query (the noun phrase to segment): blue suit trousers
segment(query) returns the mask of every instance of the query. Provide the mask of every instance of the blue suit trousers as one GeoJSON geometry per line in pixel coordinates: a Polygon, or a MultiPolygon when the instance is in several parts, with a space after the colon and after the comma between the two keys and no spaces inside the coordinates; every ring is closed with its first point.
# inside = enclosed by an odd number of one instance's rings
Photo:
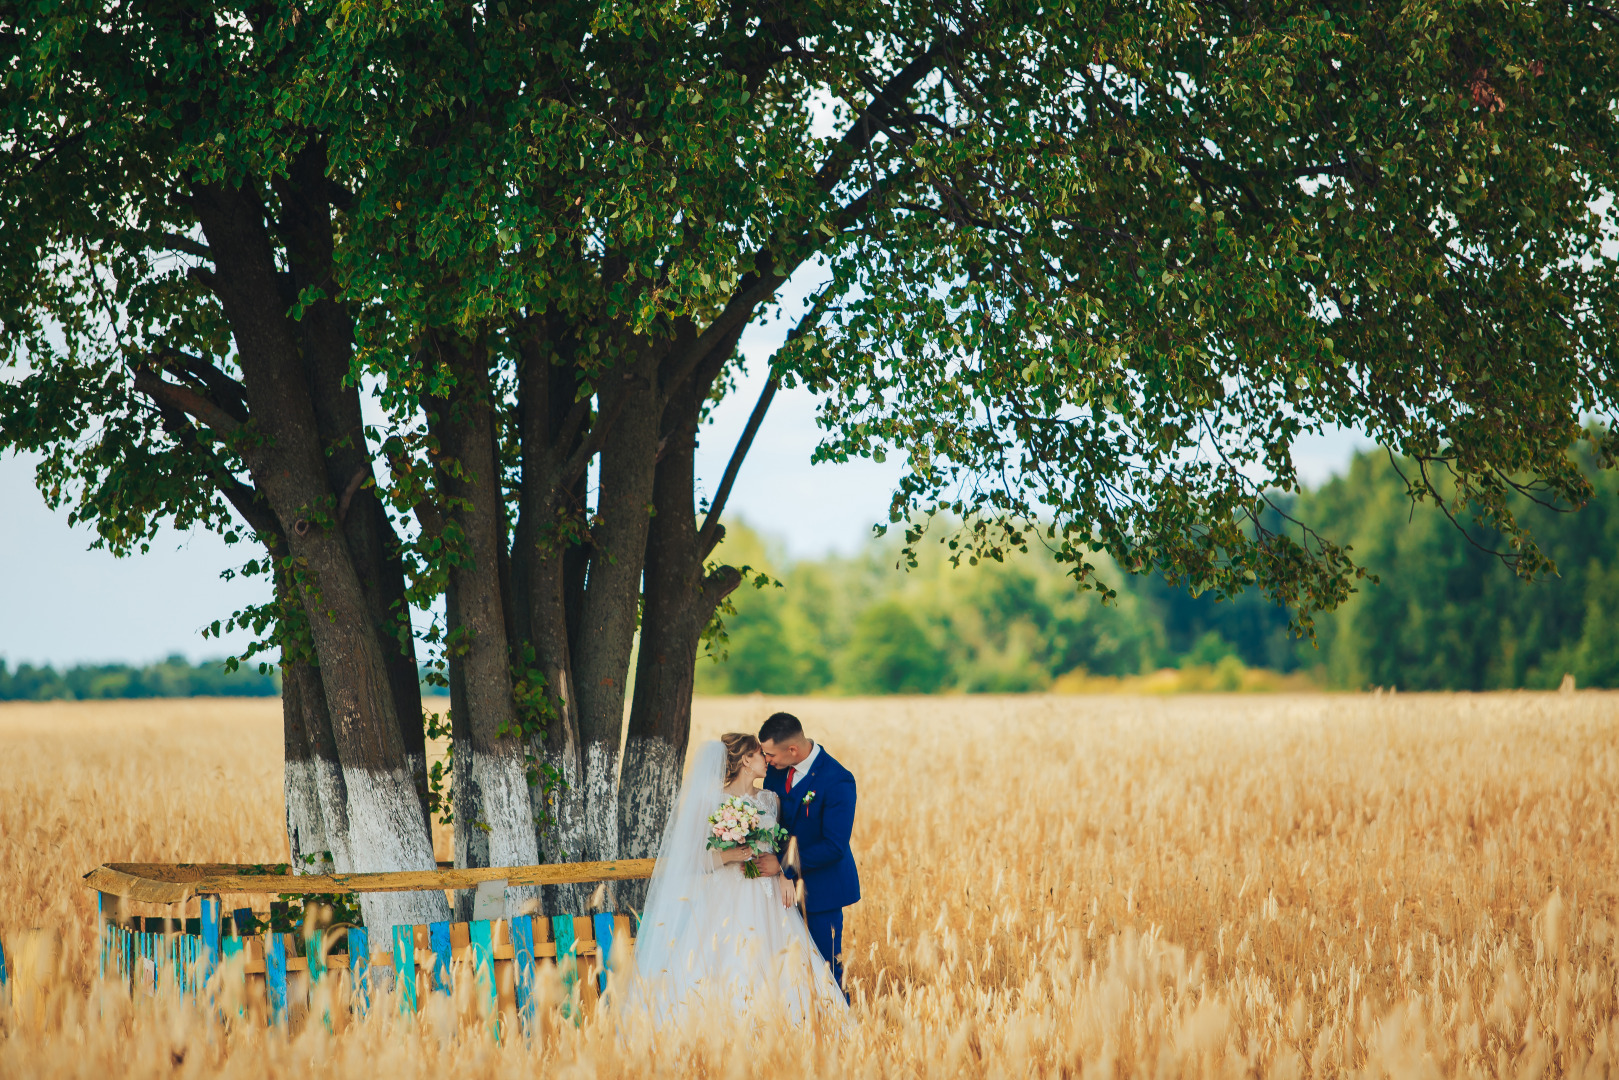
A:
{"type": "Polygon", "coordinates": [[[808,928],[818,950],[831,967],[834,977],[841,989],[843,985],[843,966],[838,958],[842,950],[844,918],[843,908],[824,911],[813,911],[806,913],[808,928]]]}

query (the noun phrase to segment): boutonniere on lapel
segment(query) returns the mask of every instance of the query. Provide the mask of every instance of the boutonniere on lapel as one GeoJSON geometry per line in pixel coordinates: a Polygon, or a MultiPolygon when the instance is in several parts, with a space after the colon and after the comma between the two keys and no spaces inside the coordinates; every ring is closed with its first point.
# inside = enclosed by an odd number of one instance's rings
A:
{"type": "Polygon", "coordinates": [[[816,798],[816,792],[812,791],[803,796],[801,802],[801,806],[806,807],[816,798]]]}

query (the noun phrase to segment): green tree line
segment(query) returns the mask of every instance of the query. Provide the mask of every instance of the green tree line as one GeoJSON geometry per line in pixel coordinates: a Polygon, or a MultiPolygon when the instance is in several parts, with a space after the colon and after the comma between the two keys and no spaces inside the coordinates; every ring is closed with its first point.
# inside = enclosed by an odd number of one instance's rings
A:
{"type": "Polygon", "coordinates": [[[838,694],[1035,691],[1075,684],[1075,675],[1126,678],[1165,669],[1215,669],[1228,673],[1227,689],[1251,684],[1235,676],[1248,668],[1295,674],[1323,687],[1475,690],[1556,687],[1567,673],[1581,686],[1619,686],[1619,501],[1610,478],[1589,468],[1597,494],[1577,513],[1518,494],[1511,503],[1557,565],[1557,574],[1524,582],[1498,553],[1512,554],[1502,537],[1473,523],[1466,509],[1449,508],[1459,526],[1430,501],[1413,508],[1406,491],[1413,466],[1377,451],[1356,455],[1345,474],[1279,504],[1332,541],[1348,544],[1372,573],[1338,610],[1317,617],[1315,643],[1290,635],[1288,613],[1252,591],[1226,600],[1194,595],[1159,576],[1132,577],[1107,564],[1102,575],[1119,595],[1108,604],[1083,591],[1038,547],[1005,562],[951,565],[943,548],[928,544],[916,567],[904,573],[897,544],[874,540],[857,556],[791,561],[770,538],[733,526],[724,558],[762,571],[772,582],[739,592],[698,673],[698,690],[710,693],[838,694]]]}
{"type": "MultiPolygon", "coordinates": [[[[1167,668],[1255,669],[1299,674],[1324,687],[1476,690],[1555,687],[1567,673],[1581,686],[1619,687],[1619,497],[1610,478],[1594,474],[1596,496],[1579,511],[1539,506],[1519,495],[1513,510],[1527,519],[1559,572],[1532,582],[1521,581],[1497,554],[1502,540],[1454,510],[1461,529],[1430,503],[1413,508],[1405,492],[1410,465],[1371,451],[1355,456],[1346,473],[1283,504],[1296,518],[1352,549],[1374,574],[1336,611],[1317,617],[1315,644],[1289,634],[1287,612],[1251,592],[1223,601],[1191,594],[1159,576],[1131,577],[1106,564],[1104,576],[1119,592],[1111,604],[1076,589],[1062,566],[1038,549],[1007,561],[951,566],[942,549],[928,545],[914,570],[903,571],[895,541],[873,541],[856,556],[793,561],[777,542],[740,524],[730,527],[721,557],[767,575],[763,588],[741,590],[696,674],[700,693],[853,694],[1040,691],[1073,674],[1126,679],[1167,668]]],[[[10,666],[0,659],[0,700],[53,700],[213,696],[274,696],[280,676],[208,661],[193,665],[177,655],[151,665],[10,666]]]]}
{"type": "Polygon", "coordinates": [[[12,670],[4,659],[0,659],[0,700],[88,700],[219,696],[224,697],[273,697],[280,693],[279,672],[261,673],[255,668],[244,666],[231,671],[222,660],[205,661],[194,665],[177,653],[157,663],[136,667],[124,664],[78,665],[58,671],[52,665],[36,666],[24,663],[12,670]]]}

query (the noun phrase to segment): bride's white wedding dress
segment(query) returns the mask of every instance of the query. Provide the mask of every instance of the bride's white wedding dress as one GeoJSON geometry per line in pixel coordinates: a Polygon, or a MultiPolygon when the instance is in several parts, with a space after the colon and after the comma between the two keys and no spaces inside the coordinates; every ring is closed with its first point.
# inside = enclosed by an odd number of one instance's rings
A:
{"type": "MultiPolygon", "coordinates": [[[[794,1022],[800,1022],[814,1009],[829,1009],[842,1017],[848,1004],[815,946],[799,909],[782,904],[776,877],[747,878],[740,864],[720,864],[717,851],[707,850],[708,818],[723,799],[724,745],[716,740],[702,745],[663,840],[635,945],[637,978],[622,1002],[632,1010],[646,1009],[659,1026],[693,1008],[721,1006],[739,1010],[751,1007],[784,1008],[794,1022]]],[[[767,826],[779,821],[779,802],[773,792],[754,791],[743,796],[758,807],[767,826]]]]}

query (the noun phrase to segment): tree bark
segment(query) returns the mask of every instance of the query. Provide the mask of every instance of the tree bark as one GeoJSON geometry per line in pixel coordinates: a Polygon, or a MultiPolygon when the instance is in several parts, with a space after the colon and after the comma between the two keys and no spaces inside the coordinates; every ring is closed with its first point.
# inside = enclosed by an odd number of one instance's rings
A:
{"type": "Polygon", "coordinates": [[[359,386],[351,376],[354,324],[347,307],[330,296],[334,271],[334,242],[324,141],[311,140],[275,184],[281,207],[278,230],[288,250],[289,281],[282,298],[289,307],[306,289],[322,296],[305,306],[297,325],[307,382],[326,463],[328,484],[337,497],[336,515],[358,575],[372,624],[382,644],[398,724],[410,772],[430,832],[425,732],[419,673],[409,621],[398,539],[372,484],[372,460],[365,441],[359,386]]]}
{"type": "MultiPolygon", "coordinates": [[[[338,501],[329,481],[318,426],[295,333],[280,302],[273,250],[264,226],[265,211],[251,192],[216,184],[197,191],[197,214],[215,259],[213,286],[233,329],[248,409],[263,440],[242,449],[251,475],[281,526],[297,570],[299,597],[307,615],[347,794],[351,865],[340,869],[362,871],[425,870],[434,868],[430,835],[401,730],[385,652],[347,544],[334,519],[338,501]]],[[[378,934],[399,923],[426,923],[449,916],[441,893],[364,894],[361,905],[368,925],[378,934]]]]}
{"type": "MultiPolygon", "coordinates": [[[[449,651],[454,659],[452,722],[455,734],[457,865],[520,866],[538,863],[539,853],[526,769],[525,748],[514,700],[506,599],[501,570],[504,542],[504,499],[495,448],[494,425],[486,356],[481,344],[440,337],[437,350],[456,384],[448,398],[430,401],[430,425],[440,447],[439,486],[447,503],[445,541],[457,549],[449,556],[447,616],[449,651]]],[[[507,898],[512,910],[538,895],[534,889],[513,889],[507,898]]]]}
{"type": "Polygon", "coordinates": [[[592,550],[575,651],[574,686],[578,702],[583,764],[584,844],[578,857],[588,860],[618,859],[618,803],[616,795],[619,754],[624,724],[625,685],[638,622],[641,579],[650,519],[661,411],[653,359],[644,351],[621,392],[629,396],[618,410],[600,457],[600,491],[595,524],[591,531],[592,550]]]}
{"type": "MultiPolygon", "coordinates": [[[[316,872],[323,861],[333,870],[353,864],[349,834],[346,790],[327,711],[319,670],[310,664],[289,658],[283,661],[283,713],[288,728],[297,723],[305,755],[298,773],[301,787],[299,798],[305,809],[300,812],[319,821],[320,838],[301,843],[293,839],[292,855],[302,872],[316,872]],[[312,854],[318,857],[314,863],[303,862],[303,857],[312,854]],[[296,708],[296,718],[288,710],[296,708]]],[[[292,776],[289,768],[288,787],[289,839],[292,833],[292,776]]],[[[292,740],[288,739],[290,765],[292,740]]]]}
{"type": "MultiPolygon", "coordinates": [[[[584,848],[583,760],[576,695],[573,684],[569,580],[583,578],[569,564],[577,565],[582,554],[583,493],[560,472],[578,449],[579,436],[566,430],[568,417],[575,410],[576,378],[569,365],[553,362],[550,344],[530,339],[523,347],[519,375],[519,421],[522,444],[522,498],[514,541],[515,617],[519,638],[533,649],[533,661],[545,683],[554,713],[531,748],[550,777],[549,793],[543,784],[532,792],[538,825],[537,838],[541,856],[547,863],[575,860],[584,848]]],[[[544,908],[551,912],[583,912],[588,890],[584,885],[549,886],[544,892],[544,908]]]]}
{"type": "Polygon", "coordinates": [[[284,798],[290,862],[295,873],[327,873],[336,870],[331,858],[332,846],[327,836],[319,795],[316,768],[310,747],[304,713],[308,667],[287,660],[283,652],[281,701],[284,727],[284,798]]]}
{"type": "MultiPolygon", "coordinates": [[[[727,566],[705,574],[706,551],[700,550],[694,499],[694,462],[698,421],[709,383],[706,379],[676,394],[668,408],[662,455],[656,469],[653,516],[650,525],[644,569],[644,606],[634,689],[618,792],[620,858],[654,858],[678,793],[689,738],[695,665],[702,635],[720,602],[741,583],[739,571],[727,566]]],[[[620,905],[638,909],[644,902],[646,882],[625,882],[618,893],[620,905]]]]}

